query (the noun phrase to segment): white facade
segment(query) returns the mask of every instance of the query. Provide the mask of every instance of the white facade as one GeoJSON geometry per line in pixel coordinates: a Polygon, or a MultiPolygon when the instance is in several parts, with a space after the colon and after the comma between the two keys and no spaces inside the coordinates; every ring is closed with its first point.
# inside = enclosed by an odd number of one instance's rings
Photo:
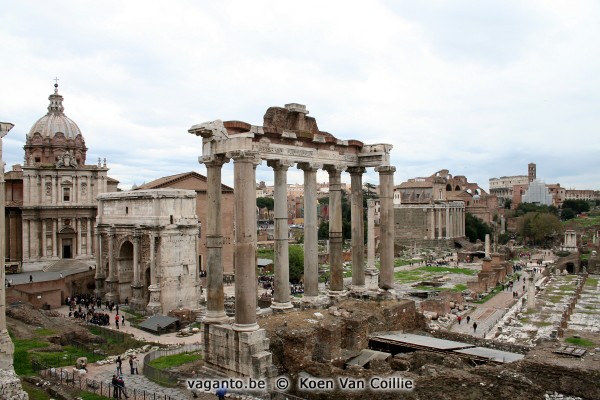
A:
{"type": "Polygon", "coordinates": [[[539,180],[533,180],[529,185],[526,191],[522,197],[522,203],[532,203],[542,205],[552,205],[553,203],[551,194],[543,181],[539,180]]]}

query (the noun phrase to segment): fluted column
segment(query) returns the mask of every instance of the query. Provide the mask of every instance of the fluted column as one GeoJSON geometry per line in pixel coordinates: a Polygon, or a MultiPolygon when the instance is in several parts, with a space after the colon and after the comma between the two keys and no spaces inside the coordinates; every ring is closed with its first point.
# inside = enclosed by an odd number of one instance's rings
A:
{"type": "Polygon", "coordinates": [[[256,188],[254,164],[257,159],[257,153],[253,151],[236,151],[231,153],[234,161],[234,183],[235,221],[235,272],[236,276],[235,293],[235,322],[232,328],[237,331],[253,331],[259,329],[256,318],[257,296],[256,265],[256,250],[254,246],[255,226],[256,188]]]}
{"type": "Polygon", "coordinates": [[[330,294],[337,295],[343,291],[343,277],[342,254],[342,211],[341,202],[342,198],[341,189],[341,177],[342,167],[331,165],[324,167],[329,175],[329,251],[330,273],[330,294]]]}
{"type": "Polygon", "coordinates": [[[365,167],[352,167],[347,170],[351,176],[351,235],[352,247],[352,290],[356,292],[362,292],[366,290],[365,285],[364,248],[364,215],[363,202],[362,175],[365,171],[365,167]]]}
{"type": "Polygon", "coordinates": [[[435,212],[435,207],[432,203],[430,211],[429,209],[430,219],[430,233],[429,238],[433,240],[434,239],[436,238],[436,226],[435,221],[436,217],[435,212]]]}
{"type": "Polygon", "coordinates": [[[448,239],[450,238],[450,209],[448,204],[447,202],[444,206],[445,222],[445,238],[448,239]]]}
{"type": "Polygon", "coordinates": [[[304,171],[304,298],[316,297],[319,293],[318,282],[318,229],[316,172],[323,166],[307,163],[302,163],[297,166],[304,171]]]}
{"type": "Polygon", "coordinates": [[[105,277],[104,264],[102,256],[102,233],[100,232],[98,227],[96,227],[96,264],[95,277],[96,287],[95,292],[96,296],[103,296],[105,292],[105,277]]]}
{"type": "Polygon", "coordinates": [[[76,257],[80,256],[82,252],[82,248],[81,244],[82,240],[81,223],[81,218],[76,218],[77,238],[77,248],[76,246],[77,252],[76,257]]]}
{"type": "Polygon", "coordinates": [[[52,248],[53,255],[54,257],[58,257],[58,241],[57,243],[58,237],[58,220],[54,219],[52,222],[53,227],[52,248]]]}
{"type": "Polygon", "coordinates": [[[438,205],[438,208],[436,208],[437,220],[437,239],[442,239],[443,226],[442,225],[442,210],[438,205]]]}
{"type": "Polygon", "coordinates": [[[46,223],[45,219],[43,219],[41,220],[42,228],[42,242],[41,246],[42,246],[41,252],[41,256],[44,257],[46,256],[46,249],[47,245],[46,241],[47,241],[46,227],[46,223]]]}
{"type": "Polygon", "coordinates": [[[223,156],[214,156],[210,159],[202,160],[207,169],[207,209],[205,225],[207,254],[207,312],[203,322],[210,323],[218,323],[228,320],[224,307],[224,296],[223,275],[222,252],[223,243],[222,230],[221,195],[222,191],[221,186],[221,180],[222,166],[226,161],[223,156]]]}
{"type": "Polygon", "coordinates": [[[290,301],[289,274],[289,250],[288,227],[287,204],[287,171],[291,164],[285,161],[273,160],[269,160],[267,165],[274,169],[274,218],[275,226],[274,249],[275,285],[275,290],[273,302],[271,307],[275,309],[288,309],[293,307],[290,301]]]}
{"type": "Polygon", "coordinates": [[[394,250],[394,218],[393,195],[393,175],[396,169],[392,166],[382,166],[375,169],[379,173],[380,185],[381,219],[380,224],[381,235],[380,278],[380,289],[387,290],[393,289],[394,250]]]}
{"type": "Polygon", "coordinates": [[[91,256],[93,254],[92,250],[91,231],[91,218],[87,218],[86,221],[86,226],[87,230],[86,235],[86,254],[87,256],[91,256]]]}

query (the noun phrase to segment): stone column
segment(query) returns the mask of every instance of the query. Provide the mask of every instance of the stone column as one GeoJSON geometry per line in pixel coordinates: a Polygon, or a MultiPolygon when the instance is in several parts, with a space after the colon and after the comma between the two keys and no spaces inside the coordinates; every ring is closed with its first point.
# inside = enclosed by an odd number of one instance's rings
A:
{"type": "Polygon", "coordinates": [[[221,177],[222,167],[226,160],[223,156],[213,156],[212,158],[203,161],[207,169],[207,209],[212,211],[207,213],[205,224],[207,255],[207,312],[203,322],[208,323],[220,323],[228,320],[224,307],[224,294],[222,252],[223,242],[222,229],[221,196],[222,192],[221,185],[221,177]]]}
{"type": "Polygon", "coordinates": [[[42,228],[42,242],[41,246],[42,246],[41,252],[41,256],[44,257],[46,256],[47,239],[46,228],[46,220],[44,219],[41,220],[42,228]]]}
{"type": "Polygon", "coordinates": [[[52,221],[53,225],[53,229],[52,248],[53,256],[57,258],[58,256],[58,241],[57,243],[58,237],[58,220],[55,219],[52,221]]]}
{"type": "Polygon", "coordinates": [[[445,238],[448,239],[450,238],[450,208],[448,203],[445,203],[443,208],[445,216],[445,229],[446,231],[445,238]]]}
{"type": "Polygon", "coordinates": [[[256,197],[256,188],[254,164],[258,154],[250,150],[232,151],[232,157],[234,161],[234,172],[235,230],[235,272],[236,276],[235,291],[235,322],[232,328],[237,331],[254,331],[259,329],[256,318],[257,296],[256,263],[256,250],[254,246],[256,197]]]}
{"type": "Polygon", "coordinates": [[[133,281],[131,285],[132,291],[132,304],[135,309],[140,310],[144,309],[143,286],[140,277],[140,264],[139,260],[140,248],[140,233],[138,229],[135,229],[133,237],[133,273],[134,271],[133,281]]]}
{"type": "Polygon", "coordinates": [[[77,252],[76,257],[82,256],[81,255],[82,251],[81,240],[82,242],[81,222],[81,218],[76,218],[77,238],[77,248],[76,246],[77,252]]]}
{"type": "Polygon", "coordinates": [[[287,204],[287,171],[291,163],[286,161],[270,160],[266,164],[274,170],[274,218],[275,226],[274,249],[275,282],[275,292],[271,308],[276,309],[289,309],[294,307],[290,302],[289,271],[289,250],[288,227],[287,204]]]}
{"type": "Polygon", "coordinates": [[[318,280],[318,234],[317,195],[316,172],[323,166],[307,163],[298,164],[298,168],[304,170],[304,290],[304,298],[308,299],[319,295],[318,280]]]}
{"type": "Polygon", "coordinates": [[[146,306],[146,313],[152,315],[160,313],[162,307],[161,304],[161,291],[160,284],[158,280],[156,262],[157,262],[155,253],[157,233],[153,232],[149,234],[150,244],[150,284],[148,288],[149,296],[149,302],[146,306]]]}
{"type": "Polygon", "coordinates": [[[30,256],[30,251],[29,230],[29,219],[27,219],[23,218],[22,238],[23,250],[23,260],[25,261],[29,260],[30,256]]]}
{"type": "Polygon", "coordinates": [[[341,205],[342,201],[341,186],[341,173],[344,167],[329,165],[325,169],[329,175],[329,251],[330,273],[330,295],[339,295],[343,290],[342,242],[343,240],[342,233],[342,224],[341,205]]]}
{"type": "Polygon", "coordinates": [[[109,229],[107,237],[108,241],[108,255],[109,275],[106,281],[107,287],[107,291],[106,296],[107,300],[117,302],[118,300],[117,286],[118,282],[117,274],[114,257],[114,238],[115,234],[114,229],[110,228],[109,229]]]}
{"type": "Polygon", "coordinates": [[[436,226],[435,221],[436,217],[435,212],[435,207],[432,203],[431,208],[429,213],[430,215],[430,239],[434,240],[436,237],[436,226]]]}
{"type": "Polygon", "coordinates": [[[97,241],[96,250],[97,248],[96,257],[96,264],[95,277],[96,287],[95,292],[96,296],[103,296],[105,293],[105,278],[104,264],[102,256],[102,233],[100,232],[98,227],[96,227],[96,243],[97,241]]]}
{"type": "Polygon", "coordinates": [[[527,309],[530,310],[535,309],[535,295],[534,276],[532,271],[528,276],[527,281],[527,309]]]}
{"type": "Polygon", "coordinates": [[[487,234],[485,236],[485,259],[490,259],[490,236],[491,235],[487,234]]]}
{"type": "Polygon", "coordinates": [[[363,292],[366,290],[365,285],[364,250],[364,217],[363,202],[362,175],[365,171],[365,167],[352,167],[347,170],[351,176],[351,206],[352,260],[352,290],[356,292],[363,292]]]}
{"type": "Polygon", "coordinates": [[[380,220],[381,238],[380,265],[380,288],[387,291],[393,289],[394,250],[394,226],[393,185],[393,175],[396,169],[392,166],[382,166],[375,169],[379,173],[380,183],[381,221],[380,220]]]}
{"type": "Polygon", "coordinates": [[[367,216],[367,239],[368,243],[367,258],[367,269],[375,269],[375,233],[374,229],[375,207],[375,200],[371,199],[368,199],[367,202],[368,215],[367,216]]]}
{"type": "MultiPolygon", "coordinates": [[[[51,204],[55,205],[58,204],[57,187],[57,183],[56,185],[57,178],[56,176],[52,176],[51,179],[51,185],[52,183],[51,192],[51,204]]],[[[43,187],[42,190],[43,192],[43,187]]]]}
{"type": "Polygon", "coordinates": [[[86,221],[87,232],[86,237],[86,255],[90,256],[93,254],[92,250],[91,231],[91,218],[87,218],[86,221]]]}

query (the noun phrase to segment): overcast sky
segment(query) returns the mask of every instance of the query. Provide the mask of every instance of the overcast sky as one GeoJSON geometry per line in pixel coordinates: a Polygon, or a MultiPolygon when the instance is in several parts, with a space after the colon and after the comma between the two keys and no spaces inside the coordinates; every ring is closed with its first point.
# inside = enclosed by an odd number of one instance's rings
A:
{"type": "MultiPolygon", "coordinates": [[[[0,0],[2,19],[0,26],[1,73],[0,120],[16,124],[4,141],[4,158],[8,168],[23,161],[24,138],[37,119],[45,115],[55,76],[59,78],[59,93],[64,96],[65,113],[79,125],[88,146],[87,164],[94,164],[98,157],[107,158],[110,176],[120,181],[123,189],[160,177],[188,171],[207,172],[196,160],[201,153],[201,139],[186,132],[194,124],[215,119],[239,120],[260,126],[266,108],[293,102],[305,104],[321,129],[339,138],[393,144],[392,164],[396,166],[395,183],[448,168],[453,175],[464,175],[487,190],[489,178],[511,175],[527,175],[527,163],[536,162],[538,178],[570,188],[600,190],[600,3],[596,0],[484,1],[480,0],[300,1],[16,1],[0,0]]],[[[256,179],[272,183],[273,175],[263,162],[256,179]]],[[[301,171],[289,169],[288,183],[302,183],[301,171]]],[[[370,168],[363,181],[378,184],[377,174],[370,168]]],[[[223,173],[224,183],[232,185],[232,164],[223,173]]],[[[319,174],[320,181],[326,181],[326,173],[319,174]]]]}

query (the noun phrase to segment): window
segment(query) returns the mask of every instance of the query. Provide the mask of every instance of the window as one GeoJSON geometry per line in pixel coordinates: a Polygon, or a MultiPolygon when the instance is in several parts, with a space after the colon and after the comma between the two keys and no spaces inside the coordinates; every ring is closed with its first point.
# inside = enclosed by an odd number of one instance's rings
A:
{"type": "Polygon", "coordinates": [[[70,188],[63,188],[63,201],[66,202],[70,202],[70,188]]]}
{"type": "Polygon", "coordinates": [[[41,158],[39,157],[35,157],[35,162],[37,163],[41,162],[41,158]]]}

